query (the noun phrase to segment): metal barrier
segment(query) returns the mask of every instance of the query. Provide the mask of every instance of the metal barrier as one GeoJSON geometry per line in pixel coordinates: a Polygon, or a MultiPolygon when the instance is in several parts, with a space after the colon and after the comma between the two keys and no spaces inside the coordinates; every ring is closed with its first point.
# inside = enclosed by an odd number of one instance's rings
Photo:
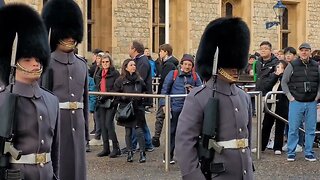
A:
{"type": "Polygon", "coordinates": [[[165,139],[165,171],[169,171],[170,151],[170,99],[173,98],[181,97],[185,97],[188,95],[184,94],[169,95],[153,94],[142,94],[130,93],[126,93],[106,92],[91,92],[90,90],[89,95],[94,95],[113,96],[119,96],[134,97],[138,97],[157,98],[165,98],[165,130],[166,134],[165,139]]]}
{"type": "MultiPolygon", "coordinates": [[[[164,95],[158,94],[145,94],[127,93],[105,92],[91,92],[90,90],[89,94],[92,95],[114,96],[118,96],[137,97],[158,98],[165,98],[165,130],[166,134],[165,139],[165,171],[169,171],[170,151],[170,99],[172,98],[185,97],[188,95],[186,94],[164,95]]],[[[257,121],[257,159],[260,159],[261,153],[261,130],[262,108],[262,92],[260,91],[253,91],[251,92],[247,92],[250,96],[255,96],[256,101],[257,121]]]]}
{"type": "Polygon", "coordinates": [[[246,92],[251,96],[255,96],[255,99],[256,103],[255,103],[257,122],[257,128],[256,133],[257,133],[256,137],[257,149],[256,153],[258,161],[261,157],[261,135],[262,113],[263,109],[262,108],[262,92],[260,91],[252,91],[250,92],[246,92]]]}
{"type": "MultiPolygon", "coordinates": [[[[274,112],[270,110],[268,106],[266,105],[268,104],[267,99],[269,99],[269,97],[273,94],[286,94],[282,91],[271,91],[267,93],[265,97],[264,105],[266,112],[270,114],[276,118],[285,122],[286,123],[288,123],[288,120],[280,116],[274,112]]],[[[305,133],[305,130],[301,128],[298,129],[305,133]]],[[[317,131],[314,133],[319,134],[320,134],[320,131],[317,131]]]]}

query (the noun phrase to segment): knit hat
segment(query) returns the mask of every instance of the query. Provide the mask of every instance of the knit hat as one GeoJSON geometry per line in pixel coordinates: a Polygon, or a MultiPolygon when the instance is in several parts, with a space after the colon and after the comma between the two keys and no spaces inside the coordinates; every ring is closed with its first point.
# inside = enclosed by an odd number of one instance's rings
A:
{"type": "Polygon", "coordinates": [[[182,58],[181,59],[180,63],[182,64],[184,60],[185,61],[189,61],[193,64],[191,65],[194,66],[194,56],[193,56],[189,54],[184,54],[182,58]]]}

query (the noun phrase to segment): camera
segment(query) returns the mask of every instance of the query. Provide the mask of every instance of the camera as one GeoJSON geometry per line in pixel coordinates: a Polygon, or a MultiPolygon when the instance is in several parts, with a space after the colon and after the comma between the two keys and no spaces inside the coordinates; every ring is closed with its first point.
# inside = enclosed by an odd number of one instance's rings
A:
{"type": "Polygon", "coordinates": [[[311,83],[309,82],[304,82],[304,90],[306,93],[311,92],[311,83]]]}

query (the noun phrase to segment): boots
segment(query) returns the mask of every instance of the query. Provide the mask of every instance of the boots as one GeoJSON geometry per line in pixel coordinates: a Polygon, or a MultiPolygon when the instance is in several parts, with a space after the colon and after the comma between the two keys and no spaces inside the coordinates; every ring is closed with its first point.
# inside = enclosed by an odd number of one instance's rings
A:
{"type": "Polygon", "coordinates": [[[117,143],[113,143],[113,149],[109,156],[111,158],[115,158],[120,155],[121,155],[121,151],[119,147],[119,144],[117,143]]]}
{"type": "Polygon", "coordinates": [[[146,161],[146,155],[145,151],[141,151],[140,154],[139,164],[140,163],[145,163],[146,161]]]}
{"type": "Polygon", "coordinates": [[[110,153],[109,141],[104,141],[103,144],[103,149],[99,154],[98,152],[97,156],[100,157],[108,156],[110,153]]]}
{"type": "Polygon", "coordinates": [[[159,137],[154,137],[156,136],[152,137],[152,143],[154,147],[159,147],[160,146],[160,142],[159,137]]]}
{"type": "Polygon", "coordinates": [[[127,162],[133,162],[133,152],[132,151],[128,151],[127,162]]]}

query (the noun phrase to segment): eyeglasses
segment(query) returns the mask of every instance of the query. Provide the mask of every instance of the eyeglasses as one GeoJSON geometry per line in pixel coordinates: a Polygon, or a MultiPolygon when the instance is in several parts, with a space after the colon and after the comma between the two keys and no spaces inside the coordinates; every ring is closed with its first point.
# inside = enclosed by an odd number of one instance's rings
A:
{"type": "Polygon", "coordinates": [[[102,61],[102,63],[109,63],[111,61],[102,61]]]}

